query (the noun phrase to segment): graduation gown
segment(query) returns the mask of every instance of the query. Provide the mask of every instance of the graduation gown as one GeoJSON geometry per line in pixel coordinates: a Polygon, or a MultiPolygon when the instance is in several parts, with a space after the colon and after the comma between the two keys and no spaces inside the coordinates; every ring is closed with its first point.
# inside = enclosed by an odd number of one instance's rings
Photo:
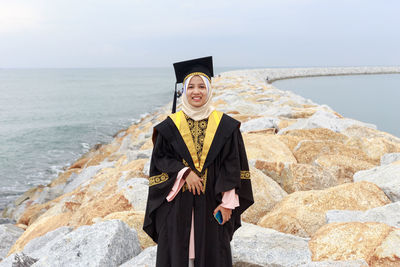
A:
{"type": "Polygon", "coordinates": [[[188,267],[189,242],[193,207],[194,211],[195,261],[195,267],[223,266],[232,266],[232,258],[230,244],[234,233],[241,225],[240,215],[250,206],[254,203],[248,163],[244,145],[240,130],[240,122],[221,112],[215,110],[209,117],[201,157],[198,158],[191,134],[183,112],[180,111],[169,116],[162,122],[154,127],[153,140],[154,146],[150,166],[149,191],[143,229],[158,245],[157,254],[157,267],[188,267]],[[184,186],[170,203],[166,199],[176,180],[178,172],[185,167],[189,167],[201,177],[203,182],[203,193],[194,195],[184,186]],[[240,206],[232,210],[231,219],[223,225],[219,224],[213,216],[213,211],[222,202],[222,193],[234,189],[238,195],[240,206]]]}

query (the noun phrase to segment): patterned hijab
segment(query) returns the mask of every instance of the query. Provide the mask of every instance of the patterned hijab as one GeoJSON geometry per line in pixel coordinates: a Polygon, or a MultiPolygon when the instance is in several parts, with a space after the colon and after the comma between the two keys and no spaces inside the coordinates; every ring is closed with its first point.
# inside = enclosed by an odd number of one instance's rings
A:
{"type": "Polygon", "coordinates": [[[182,101],[182,108],[183,112],[191,118],[196,121],[208,118],[214,109],[211,105],[212,93],[212,88],[210,83],[209,78],[204,75],[200,74],[196,74],[194,75],[188,76],[184,82],[183,94],[182,101]],[[199,107],[195,107],[190,104],[189,104],[186,93],[186,90],[189,84],[191,79],[196,75],[200,76],[204,83],[207,89],[207,100],[206,102],[203,106],[199,107]]]}

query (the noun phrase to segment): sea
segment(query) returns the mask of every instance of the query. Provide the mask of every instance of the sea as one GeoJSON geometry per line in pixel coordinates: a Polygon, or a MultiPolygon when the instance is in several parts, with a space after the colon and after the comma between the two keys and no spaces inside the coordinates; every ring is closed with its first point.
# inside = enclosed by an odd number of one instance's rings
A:
{"type": "MultiPolygon", "coordinates": [[[[174,74],[172,68],[94,68],[90,69],[0,69],[0,210],[27,190],[35,186],[47,184],[96,144],[105,144],[110,142],[118,131],[128,127],[146,114],[172,101],[174,86],[174,74]]],[[[283,90],[290,90],[314,101],[319,104],[326,104],[345,116],[376,124],[379,129],[400,136],[399,123],[400,75],[374,75],[317,77],[277,81],[273,85],[283,90]]],[[[215,73],[237,69],[241,67],[216,68],[215,73]]]]}

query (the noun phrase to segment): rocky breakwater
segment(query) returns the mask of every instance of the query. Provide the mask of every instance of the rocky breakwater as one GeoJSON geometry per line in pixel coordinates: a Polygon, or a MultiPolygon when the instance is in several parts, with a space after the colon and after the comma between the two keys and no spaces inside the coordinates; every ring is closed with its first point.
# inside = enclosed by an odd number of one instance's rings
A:
{"type": "MultiPolygon", "coordinates": [[[[282,91],[265,82],[266,72],[255,70],[223,73],[214,79],[215,96],[214,101],[215,107],[242,122],[241,127],[250,164],[255,203],[242,215],[243,225],[236,232],[231,244],[235,266],[400,266],[400,138],[378,130],[371,124],[344,117],[325,105],[319,105],[289,91],[282,91]]],[[[1,224],[2,245],[0,266],[11,266],[17,262],[24,262],[30,266],[155,266],[156,245],[142,230],[148,187],[149,160],[152,149],[152,127],[167,116],[170,109],[168,105],[116,134],[111,143],[94,147],[48,185],[32,188],[4,210],[5,224],[1,224]]]]}

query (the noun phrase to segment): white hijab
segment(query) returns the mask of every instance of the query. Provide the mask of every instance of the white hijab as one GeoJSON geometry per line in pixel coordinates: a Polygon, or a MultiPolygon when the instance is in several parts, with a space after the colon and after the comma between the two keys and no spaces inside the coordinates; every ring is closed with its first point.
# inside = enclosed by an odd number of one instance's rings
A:
{"type": "Polygon", "coordinates": [[[212,93],[212,88],[208,78],[201,74],[197,76],[201,77],[207,89],[207,100],[205,104],[200,107],[195,107],[190,104],[189,104],[186,93],[187,86],[189,85],[190,81],[195,75],[191,76],[187,78],[184,84],[182,102],[182,108],[183,112],[191,118],[196,121],[208,118],[214,109],[211,105],[212,93]]]}

